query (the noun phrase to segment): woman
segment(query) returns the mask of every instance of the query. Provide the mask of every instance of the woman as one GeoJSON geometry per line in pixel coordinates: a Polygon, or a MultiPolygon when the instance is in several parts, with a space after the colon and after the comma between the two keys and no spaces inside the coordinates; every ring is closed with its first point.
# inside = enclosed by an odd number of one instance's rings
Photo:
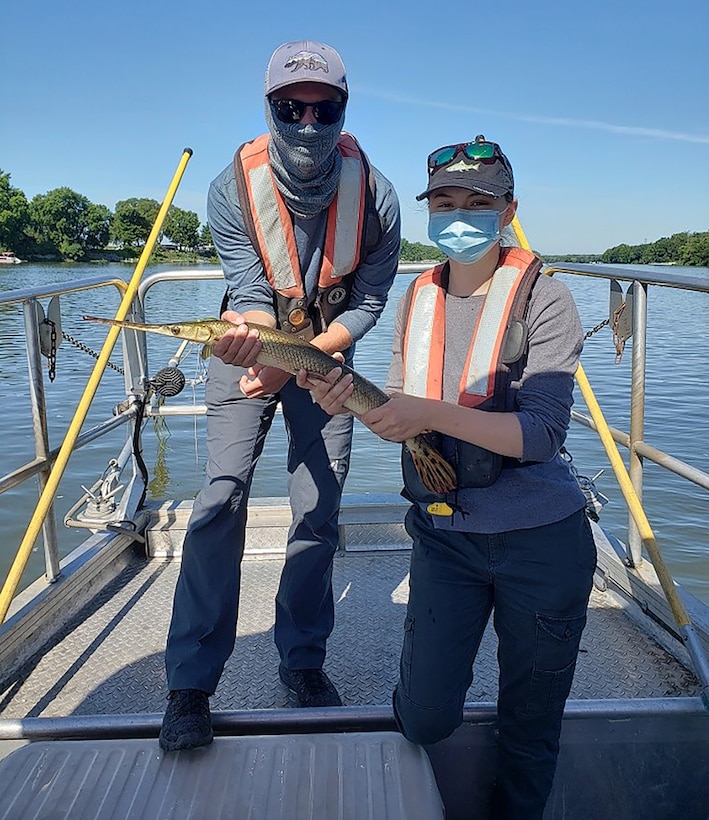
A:
{"type": "MultiPolygon", "coordinates": [[[[473,679],[473,663],[491,612],[499,642],[498,771],[493,801],[494,817],[540,819],[551,788],[556,765],[563,709],[570,690],[597,557],[582,493],[560,453],[570,418],[574,376],[582,346],[582,329],[574,301],[565,285],[540,273],[541,261],[530,252],[501,245],[501,231],[511,223],[517,207],[512,168],[498,145],[478,136],[474,142],[442,147],[428,157],[428,187],[417,199],[428,199],[430,238],[449,260],[415,278],[399,305],[388,384],[392,400],[362,416],[363,423],[386,440],[401,441],[428,430],[457,468],[458,489],[439,499],[426,492],[404,454],[404,495],[412,501],[405,525],[413,541],[409,597],[398,685],[394,694],[394,713],[405,737],[428,745],[447,737],[461,723],[465,695],[473,679]]],[[[325,383],[310,382],[303,371],[297,379],[329,413],[342,413],[352,385],[336,368],[325,383]]]]}

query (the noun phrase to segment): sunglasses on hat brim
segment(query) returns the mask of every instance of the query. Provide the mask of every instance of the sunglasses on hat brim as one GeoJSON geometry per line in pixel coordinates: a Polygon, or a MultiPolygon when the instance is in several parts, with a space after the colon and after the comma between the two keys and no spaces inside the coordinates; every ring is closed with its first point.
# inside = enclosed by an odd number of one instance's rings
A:
{"type": "Polygon", "coordinates": [[[330,100],[324,100],[312,103],[306,103],[295,99],[286,98],[282,99],[270,99],[270,104],[276,118],[282,123],[291,124],[300,122],[308,108],[312,110],[313,116],[317,123],[325,125],[331,125],[337,122],[341,117],[345,107],[345,102],[330,100]]]}
{"type": "Polygon", "coordinates": [[[507,161],[498,144],[484,140],[478,140],[471,142],[461,143],[442,147],[429,154],[427,161],[429,175],[453,162],[458,155],[462,155],[469,159],[489,164],[500,161],[507,166],[507,161]]]}

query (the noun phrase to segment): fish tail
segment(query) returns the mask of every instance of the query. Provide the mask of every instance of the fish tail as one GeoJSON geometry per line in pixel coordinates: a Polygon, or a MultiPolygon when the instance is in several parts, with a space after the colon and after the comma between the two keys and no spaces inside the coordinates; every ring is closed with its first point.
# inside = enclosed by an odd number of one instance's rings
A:
{"type": "Polygon", "coordinates": [[[429,491],[439,494],[449,493],[456,489],[457,483],[455,471],[448,461],[431,445],[422,434],[406,442],[415,467],[424,485],[429,491]]]}

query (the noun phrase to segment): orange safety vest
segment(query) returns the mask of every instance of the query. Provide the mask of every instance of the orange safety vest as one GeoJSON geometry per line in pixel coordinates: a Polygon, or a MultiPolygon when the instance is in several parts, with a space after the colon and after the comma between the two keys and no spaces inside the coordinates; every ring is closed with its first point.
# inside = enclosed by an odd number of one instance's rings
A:
{"type": "MultiPolygon", "coordinates": [[[[522,359],[526,351],[528,332],[525,316],[531,290],[541,270],[542,262],[535,255],[520,248],[502,248],[500,260],[474,329],[458,391],[458,405],[488,410],[512,410],[515,398],[508,388],[511,378],[510,366],[522,359]]],[[[445,264],[426,271],[415,280],[403,336],[403,393],[442,400],[445,332],[445,264]]],[[[434,432],[434,444],[455,463],[459,489],[486,487],[495,482],[504,466],[525,466],[482,447],[434,432]]],[[[405,485],[404,497],[427,504],[428,512],[447,517],[453,510],[442,497],[428,492],[421,482],[407,450],[402,447],[402,468],[405,485]]]]}
{"type": "Polygon", "coordinates": [[[342,156],[342,167],[336,195],[328,208],[326,231],[315,306],[317,313],[310,315],[298,255],[292,217],[276,185],[268,157],[269,134],[265,134],[238,148],[234,160],[236,182],[247,232],[263,264],[266,275],[275,293],[280,328],[306,338],[311,338],[346,308],[352,283],[346,278],[357,268],[363,251],[367,222],[367,209],[373,184],[367,159],[352,135],[343,131],[337,144],[342,156]]]}
{"type": "MultiPolygon", "coordinates": [[[[543,264],[534,254],[519,248],[502,248],[499,265],[494,274],[483,306],[475,325],[458,391],[458,404],[468,407],[496,406],[500,409],[505,408],[508,365],[519,359],[526,349],[527,329],[523,319],[531,290],[543,264]]],[[[409,307],[403,339],[403,393],[442,400],[445,332],[445,290],[443,280],[444,264],[423,273],[416,279],[409,307]]]]}

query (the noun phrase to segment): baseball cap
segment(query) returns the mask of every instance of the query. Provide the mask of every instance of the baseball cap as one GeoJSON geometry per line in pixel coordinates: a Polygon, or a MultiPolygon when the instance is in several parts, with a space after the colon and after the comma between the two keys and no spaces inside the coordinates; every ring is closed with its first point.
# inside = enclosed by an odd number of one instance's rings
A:
{"type": "Polygon", "coordinates": [[[323,43],[307,40],[298,40],[282,44],[273,52],[266,71],[265,84],[265,95],[267,96],[278,89],[291,84],[301,82],[318,82],[337,88],[347,100],[348,92],[345,68],[338,51],[323,43]]]}
{"type": "MultiPolygon", "coordinates": [[[[455,186],[494,197],[514,194],[514,179],[511,164],[497,144],[488,142],[480,135],[475,142],[451,146],[452,159],[429,171],[429,179],[427,189],[415,198],[419,201],[429,196],[433,191],[444,187],[455,186]],[[480,140],[489,145],[494,145],[494,153],[491,157],[483,159],[471,158],[466,151],[470,145],[473,149],[480,144],[480,140]]],[[[431,158],[448,150],[439,149],[429,156],[429,170],[431,167],[431,158]]]]}

